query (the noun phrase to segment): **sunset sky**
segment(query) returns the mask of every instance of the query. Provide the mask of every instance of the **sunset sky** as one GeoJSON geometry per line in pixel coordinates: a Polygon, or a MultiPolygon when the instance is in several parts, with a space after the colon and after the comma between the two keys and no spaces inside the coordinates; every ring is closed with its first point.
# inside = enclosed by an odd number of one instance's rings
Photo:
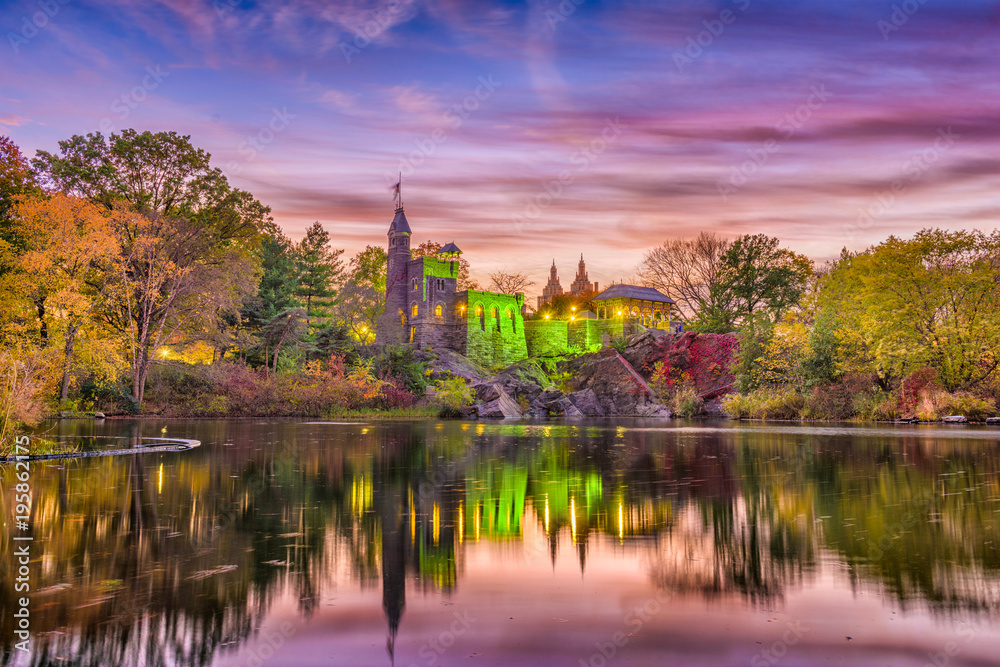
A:
{"type": "Polygon", "coordinates": [[[389,187],[403,171],[403,197],[415,240],[456,241],[480,279],[498,266],[526,272],[542,287],[554,257],[566,288],[582,251],[593,281],[629,279],[646,248],[708,229],[725,235],[764,232],[818,261],[925,227],[995,229],[1000,208],[1000,3],[965,0],[716,1],[534,2],[247,0],[19,0],[0,3],[0,126],[29,156],[75,134],[131,128],[188,133],[193,144],[209,151],[234,185],[254,193],[293,239],[318,219],[349,256],[369,244],[384,244],[393,206],[389,187]]]}

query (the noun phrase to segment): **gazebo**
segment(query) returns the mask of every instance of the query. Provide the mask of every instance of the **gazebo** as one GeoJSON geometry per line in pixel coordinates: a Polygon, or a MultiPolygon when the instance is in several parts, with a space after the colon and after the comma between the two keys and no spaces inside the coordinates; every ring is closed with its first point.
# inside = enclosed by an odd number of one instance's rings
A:
{"type": "Polygon", "coordinates": [[[671,320],[671,308],[675,301],[653,288],[618,283],[612,285],[591,300],[600,319],[626,318],[636,320],[646,327],[668,327],[671,320]]]}

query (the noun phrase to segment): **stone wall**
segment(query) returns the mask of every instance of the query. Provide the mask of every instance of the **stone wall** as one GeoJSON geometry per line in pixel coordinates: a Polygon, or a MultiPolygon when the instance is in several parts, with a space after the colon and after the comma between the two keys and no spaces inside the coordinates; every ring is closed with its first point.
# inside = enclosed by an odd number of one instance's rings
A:
{"type": "Polygon", "coordinates": [[[524,322],[524,326],[528,355],[532,357],[543,356],[552,356],[565,354],[568,348],[568,328],[569,322],[564,320],[552,320],[537,319],[524,322]]]}
{"type": "Polygon", "coordinates": [[[603,345],[603,338],[606,333],[612,338],[619,338],[623,336],[624,321],[620,319],[582,319],[573,321],[559,320],[536,320],[525,321],[525,332],[529,356],[549,356],[566,354],[573,348],[585,351],[594,347],[603,345]]]}
{"type": "Polygon", "coordinates": [[[464,354],[473,361],[491,368],[502,367],[525,359],[528,355],[522,314],[523,294],[509,295],[473,290],[459,293],[460,310],[464,305],[466,316],[466,337],[464,354]]]}

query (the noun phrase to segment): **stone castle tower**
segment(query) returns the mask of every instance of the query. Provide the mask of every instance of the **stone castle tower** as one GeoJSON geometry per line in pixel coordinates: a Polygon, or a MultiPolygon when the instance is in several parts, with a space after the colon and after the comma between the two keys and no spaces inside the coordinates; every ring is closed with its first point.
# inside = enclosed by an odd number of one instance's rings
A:
{"type": "Polygon", "coordinates": [[[403,207],[401,205],[396,208],[394,217],[387,233],[388,241],[385,310],[377,325],[377,338],[382,342],[396,344],[407,342],[407,264],[411,261],[410,242],[411,231],[405,216],[403,207]]]}

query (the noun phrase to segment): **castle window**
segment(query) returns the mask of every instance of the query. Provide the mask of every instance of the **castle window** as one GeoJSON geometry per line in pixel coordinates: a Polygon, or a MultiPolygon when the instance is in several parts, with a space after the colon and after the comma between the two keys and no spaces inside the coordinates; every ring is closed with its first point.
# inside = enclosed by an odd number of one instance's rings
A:
{"type": "Polygon", "coordinates": [[[435,306],[434,313],[436,317],[442,317],[443,315],[443,307],[440,303],[435,306]]]}
{"type": "Polygon", "coordinates": [[[415,327],[410,327],[409,334],[409,342],[413,344],[415,337],[415,327]]]}
{"type": "Polygon", "coordinates": [[[478,318],[483,316],[483,306],[479,305],[478,304],[475,308],[475,314],[478,318]]]}
{"type": "Polygon", "coordinates": [[[443,290],[445,288],[445,284],[443,279],[438,279],[437,282],[437,287],[439,290],[443,290]]]}
{"type": "Polygon", "coordinates": [[[419,287],[419,283],[417,279],[414,279],[412,282],[412,288],[413,290],[417,290],[419,287]]]}
{"type": "Polygon", "coordinates": [[[411,316],[413,317],[417,317],[418,315],[418,304],[414,303],[412,306],[411,312],[411,316]]]}

